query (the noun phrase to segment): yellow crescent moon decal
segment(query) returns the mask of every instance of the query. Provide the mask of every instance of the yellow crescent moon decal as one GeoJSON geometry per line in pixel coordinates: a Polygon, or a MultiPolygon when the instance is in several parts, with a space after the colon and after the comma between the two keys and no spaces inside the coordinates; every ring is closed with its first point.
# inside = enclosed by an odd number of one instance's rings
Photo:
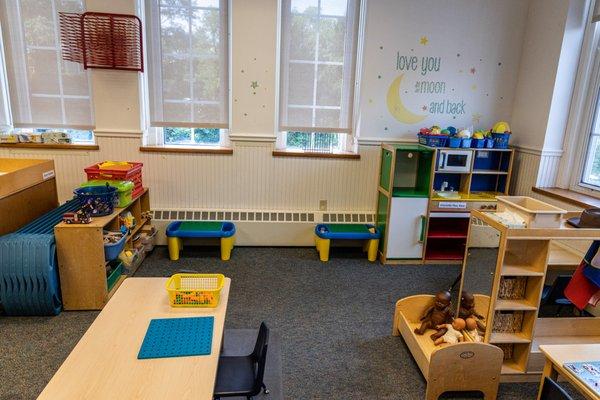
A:
{"type": "Polygon", "coordinates": [[[421,115],[413,113],[406,108],[402,102],[399,91],[404,74],[401,74],[393,81],[388,90],[387,95],[387,106],[389,111],[397,121],[407,124],[415,124],[424,120],[429,115],[421,115]]]}

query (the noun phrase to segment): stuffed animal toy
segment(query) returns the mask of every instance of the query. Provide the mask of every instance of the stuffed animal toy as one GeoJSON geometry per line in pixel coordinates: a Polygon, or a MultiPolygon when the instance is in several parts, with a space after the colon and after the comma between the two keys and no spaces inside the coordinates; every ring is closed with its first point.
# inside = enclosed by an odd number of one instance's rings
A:
{"type": "Polygon", "coordinates": [[[460,306],[458,314],[459,318],[465,319],[472,318],[477,322],[477,328],[481,331],[485,333],[486,327],[482,321],[485,317],[479,314],[475,310],[475,303],[474,296],[466,291],[461,291],[461,299],[460,306]]]}
{"type": "Polygon", "coordinates": [[[466,322],[461,318],[455,318],[451,324],[442,324],[437,326],[437,329],[445,331],[443,335],[437,338],[434,342],[435,346],[442,344],[442,343],[455,344],[464,340],[463,335],[461,331],[466,328],[466,322]]]}
{"type": "Polygon", "coordinates": [[[420,320],[422,322],[420,327],[415,329],[414,332],[419,335],[423,335],[427,329],[438,329],[438,331],[431,335],[432,341],[437,339],[446,333],[445,328],[436,328],[440,325],[446,324],[452,321],[453,315],[451,301],[451,294],[447,291],[441,291],[436,296],[434,300],[434,304],[428,308],[420,320]]]}

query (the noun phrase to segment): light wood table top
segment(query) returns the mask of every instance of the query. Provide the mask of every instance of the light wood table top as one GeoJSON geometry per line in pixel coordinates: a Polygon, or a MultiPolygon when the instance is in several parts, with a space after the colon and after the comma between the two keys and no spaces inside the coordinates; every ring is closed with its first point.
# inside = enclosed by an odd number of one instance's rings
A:
{"type": "Polygon", "coordinates": [[[220,302],[217,308],[170,308],[165,285],[167,278],[127,278],[104,308],[37,399],[49,400],[96,399],[161,399],[193,400],[212,399],[223,333],[224,323],[231,280],[227,277],[220,296],[220,302]],[[151,319],[160,318],[215,316],[211,355],[138,360],[137,356],[151,319]]]}
{"type": "MultiPolygon", "coordinates": [[[[552,369],[568,380],[574,387],[588,399],[600,399],[600,397],[594,393],[568,370],[563,367],[564,363],[574,362],[595,361],[600,361],[600,344],[575,344],[571,345],[540,345],[540,351],[545,355],[547,362],[552,363],[552,369]]],[[[547,372],[545,368],[544,376],[551,376],[547,372]]]]}

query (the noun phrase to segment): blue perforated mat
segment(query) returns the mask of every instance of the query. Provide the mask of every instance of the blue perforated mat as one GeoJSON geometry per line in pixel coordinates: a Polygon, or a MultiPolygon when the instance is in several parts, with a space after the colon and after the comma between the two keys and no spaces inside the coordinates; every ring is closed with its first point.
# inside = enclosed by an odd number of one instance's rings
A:
{"type": "Polygon", "coordinates": [[[192,356],[211,354],[214,321],[214,317],[193,317],[189,318],[152,319],[150,323],[137,358],[139,359],[192,356]]]}

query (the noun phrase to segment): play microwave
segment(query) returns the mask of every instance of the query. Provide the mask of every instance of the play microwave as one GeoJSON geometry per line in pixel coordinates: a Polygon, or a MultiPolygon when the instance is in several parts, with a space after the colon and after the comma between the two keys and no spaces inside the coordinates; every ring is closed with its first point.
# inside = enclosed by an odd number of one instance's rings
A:
{"type": "Polygon", "coordinates": [[[468,150],[445,150],[438,150],[437,171],[468,173],[471,168],[471,163],[472,151],[468,150]]]}

